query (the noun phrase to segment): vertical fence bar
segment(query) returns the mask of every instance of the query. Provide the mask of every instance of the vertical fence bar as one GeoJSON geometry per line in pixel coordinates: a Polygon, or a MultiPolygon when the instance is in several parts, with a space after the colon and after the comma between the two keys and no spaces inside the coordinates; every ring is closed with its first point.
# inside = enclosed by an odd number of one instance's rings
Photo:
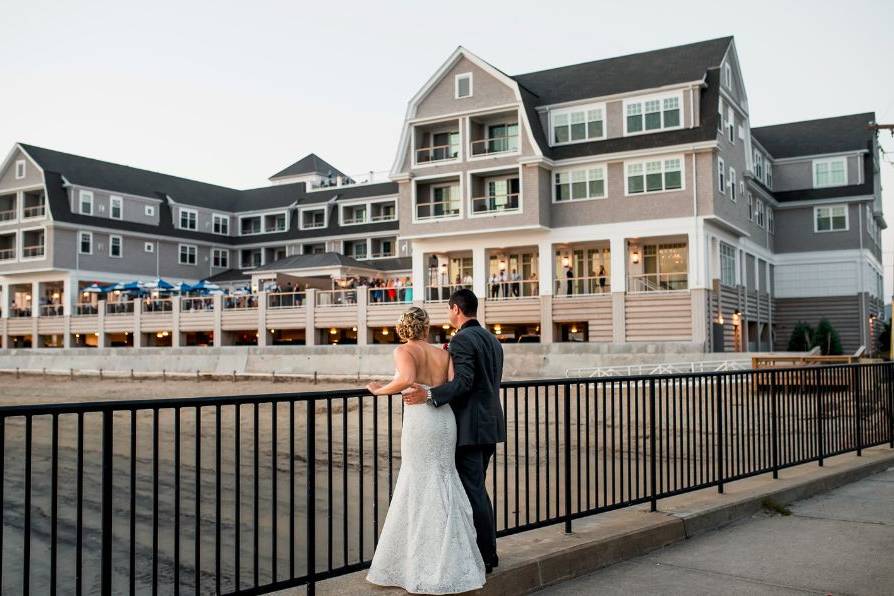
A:
{"type": "MultiPolygon", "coordinates": [[[[315,470],[315,428],[314,403],[313,399],[307,399],[307,419],[306,423],[307,447],[306,514],[306,544],[307,578],[307,596],[315,596],[315,562],[316,558],[315,545],[315,491],[316,487],[315,470]]],[[[343,467],[347,467],[346,453],[343,467]]]]}
{"type": "Polygon", "coordinates": [[[137,435],[136,426],[137,410],[135,409],[130,411],[130,499],[129,542],[129,592],[132,596],[136,591],[136,584],[135,580],[136,574],[136,491],[137,487],[136,474],[136,463],[137,435]]]}
{"type": "Polygon", "coordinates": [[[724,489],[725,464],[724,433],[724,411],[723,407],[724,387],[723,380],[719,374],[715,378],[716,423],[717,439],[716,452],[716,471],[718,487],[718,493],[723,495],[724,489]]]}
{"type": "Polygon", "coordinates": [[[180,471],[181,443],[180,438],[181,412],[179,407],[175,407],[173,412],[174,416],[174,487],[174,552],[173,559],[174,571],[173,575],[174,579],[174,595],[179,594],[180,586],[180,515],[181,475],[180,471]]]}
{"type": "Polygon", "coordinates": [[[105,596],[112,596],[112,541],[113,537],[112,528],[112,501],[113,489],[112,485],[113,471],[113,455],[112,451],[113,445],[113,412],[107,409],[102,412],[102,467],[101,471],[102,483],[101,518],[102,535],[101,550],[101,593],[105,596]]]}
{"type": "Polygon", "coordinates": [[[821,388],[821,370],[817,367],[814,371],[814,391],[816,403],[816,412],[817,426],[816,430],[817,434],[817,452],[818,466],[824,467],[824,434],[823,405],[824,393],[821,388]]]}
{"type": "Polygon", "coordinates": [[[295,425],[294,408],[295,402],[294,398],[289,400],[289,432],[288,436],[289,444],[289,579],[295,578],[295,464],[295,425]]]}
{"type": "MultiPolygon", "coordinates": [[[[57,558],[58,540],[57,527],[58,505],[58,415],[53,413],[52,418],[51,441],[51,507],[50,518],[51,528],[50,573],[50,592],[52,596],[56,595],[57,573],[57,558]]],[[[0,482],[2,482],[2,472],[0,472],[0,482]]],[[[0,457],[2,457],[2,449],[0,449],[0,457]]],[[[2,506],[0,506],[0,513],[2,513],[2,506]]]]}
{"type": "Polygon", "coordinates": [[[657,511],[656,467],[656,422],[655,417],[656,413],[655,400],[655,377],[649,379],[649,397],[650,403],[649,407],[650,442],[650,492],[651,496],[650,509],[653,512],[657,511]]]}
{"type": "MultiPolygon", "coordinates": [[[[5,429],[6,417],[0,417],[0,522],[3,521],[5,512],[5,496],[4,492],[5,478],[5,429]]],[[[4,542],[3,538],[4,530],[4,524],[0,523],[0,590],[2,590],[2,584],[3,554],[4,542]]]]}
{"type": "Polygon", "coordinates": [[[892,371],[892,363],[890,362],[885,364],[886,370],[885,379],[886,379],[888,402],[888,425],[889,447],[894,449],[894,379],[892,379],[894,371],[892,371]]]}
{"type": "Polygon", "coordinates": [[[221,406],[217,405],[215,409],[215,518],[215,593],[221,594],[221,504],[222,488],[221,484],[222,478],[221,461],[222,457],[221,448],[221,431],[222,427],[221,414],[221,406]]]}
{"type": "Polygon", "coordinates": [[[201,407],[195,407],[195,445],[194,449],[195,453],[195,496],[194,545],[194,589],[196,594],[200,594],[201,582],[201,466],[201,407]]]}
{"type": "Polygon", "coordinates": [[[572,515],[571,456],[571,409],[570,386],[567,382],[564,386],[564,439],[565,443],[564,448],[564,474],[565,528],[565,534],[572,534],[572,515]]]}
{"type": "Polygon", "coordinates": [[[862,451],[863,439],[862,435],[863,431],[862,422],[862,379],[861,368],[858,364],[852,366],[852,381],[854,393],[855,407],[855,418],[856,448],[857,456],[862,456],[862,451]]]}
{"type": "Polygon", "coordinates": [[[26,415],[25,450],[24,502],[23,543],[22,553],[23,557],[22,573],[23,575],[23,594],[27,595],[30,594],[30,561],[31,539],[31,501],[32,435],[33,421],[31,415],[26,415]]]}
{"type": "Polygon", "coordinates": [[[234,414],[235,418],[234,429],[234,515],[234,526],[235,530],[234,541],[234,582],[236,591],[241,590],[241,470],[241,405],[237,403],[234,407],[234,414]]]}
{"type": "Polygon", "coordinates": [[[772,475],[774,479],[778,479],[779,463],[779,447],[778,424],[778,412],[776,382],[776,371],[771,369],[770,374],[771,419],[772,461],[772,475]]]}
{"type": "MultiPolygon", "coordinates": [[[[153,494],[152,500],[153,504],[152,527],[152,592],[153,596],[157,595],[158,589],[158,567],[159,559],[158,555],[159,537],[158,527],[159,521],[159,412],[158,408],[153,408],[153,415],[152,448],[153,456],[153,470],[152,474],[153,484],[152,490],[153,494]]],[[[82,525],[78,522],[78,529],[82,525]]],[[[79,429],[79,438],[81,433],[79,429]]]]}
{"type": "Polygon", "coordinates": [[[278,538],[277,525],[277,507],[278,495],[277,486],[278,466],[277,462],[278,458],[277,415],[277,401],[271,402],[271,478],[271,494],[272,498],[271,509],[271,571],[272,583],[277,581],[278,538]]]}

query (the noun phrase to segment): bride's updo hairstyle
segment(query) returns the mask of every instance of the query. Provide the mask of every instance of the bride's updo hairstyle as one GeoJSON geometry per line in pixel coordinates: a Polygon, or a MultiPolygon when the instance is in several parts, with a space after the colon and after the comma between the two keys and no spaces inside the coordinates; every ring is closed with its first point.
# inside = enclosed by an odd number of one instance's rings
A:
{"type": "Polygon", "coordinates": [[[430,322],[428,314],[424,309],[417,307],[412,307],[402,314],[397,324],[396,331],[399,338],[404,341],[419,340],[424,340],[428,337],[430,322]]]}

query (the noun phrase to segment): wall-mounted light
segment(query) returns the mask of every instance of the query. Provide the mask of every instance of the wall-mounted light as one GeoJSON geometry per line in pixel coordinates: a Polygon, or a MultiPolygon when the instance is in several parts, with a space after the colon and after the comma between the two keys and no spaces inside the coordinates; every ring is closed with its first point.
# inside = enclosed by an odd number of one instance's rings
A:
{"type": "Polygon", "coordinates": [[[352,328],[352,332],[357,332],[358,328],[355,326],[353,327],[352,328]]]}
{"type": "Polygon", "coordinates": [[[494,327],[494,333],[498,335],[501,334],[502,330],[501,325],[499,324],[495,324],[494,327]]]}
{"type": "Polygon", "coordinates": [[[570,331],[573,335],[574,334],[578,333],[578,329],[576,325],[573,324],[570,329],[570,331]]]}
{"type": "Polygon", "coordinates": [[[446,324],[442,325],[442,327],[443,330],[448,330],[450,329],[450,325],[449,324],[446,324]]]}
{"type": "Polygon", "coordinates": [[[567,267],[570,265],[570,261],[568,257],[566,256],[562,258],[562,261],[563,267],[567,267]]]}
{"type": "Polygon", "coordinates": [[[637,265],[640,261],[640,255],[638,250],[634,250],[632,253],[632,263],[637,265]]]}
{"type": "Polygon", "coordinates": [[[501,259],[499,262],[499,268],[501,271],[505,271],[507,267],[507,265],[505,259],[501,259]]]}
{"type": "Polygon", "coordinates": [[[740,323],[740,318],[741,312],[737,309],[736,309],[733,314],[733,324],[735,325],[739,325],[740,323]]]}
{"type": "Polygon", "coordinates": [[[330,328],[329,332],[331,336],[332,335],[336,335],[337,333],[337,329],[335,328],[330,328]]]}

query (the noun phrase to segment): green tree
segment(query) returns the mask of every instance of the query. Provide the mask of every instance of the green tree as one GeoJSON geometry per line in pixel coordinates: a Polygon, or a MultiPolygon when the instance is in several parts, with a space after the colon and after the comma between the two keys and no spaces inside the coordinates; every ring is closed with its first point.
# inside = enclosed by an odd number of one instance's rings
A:
{"type": "Polygon", "coordinates": [[[814,332],[810,325],[803,321],[799,321],[795,325],[790,337],[788,345],[788,351],[799,352],[805,352],[810,350],[813,344],[813,340],[814,332]]]}
{"type": "Polygon", "coordinates": [[[823,355],[841,355],[843,352],[838,332],[827,319],[821,319],[815,331],[813,339],[812,347],[819,347],[823,355]]]}

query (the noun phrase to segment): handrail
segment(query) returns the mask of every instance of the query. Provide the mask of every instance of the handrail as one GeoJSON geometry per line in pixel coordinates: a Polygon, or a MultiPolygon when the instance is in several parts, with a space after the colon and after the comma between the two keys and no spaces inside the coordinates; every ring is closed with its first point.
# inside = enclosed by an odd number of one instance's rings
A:
{"type": "Polygon", "coordinates": [[[173,300],[170,298],[145,298],[142,304],[143,313],[173,312],[173,300]]]}
{"type": "Polygon", "coordinates": [[[403,304],[412,302],[412,286],[403,286],[399,287],[391,286],[383,287],[369,287],[367,290],[369,297],[368,304],[390,303],[403,304]]]}
{"type": "Polygon", "coordinates": [[[222,297],[222,310],[235,310],[256,309],[258,306],[258,296],[251,294],[247,294],[243,295],[230,295],[222,297]]]}
{"type": "Polygon", "coordinates": [[[688,290],[688,273],[662,273],[646,274],[628,275],[628,292],[634,293],[647,292],[664,292],[684,290],[688,290]]]}
{"type": "Polygon", "coordinates": [[[39,311],[39,316],[44,317],[58,317],[63,316],[64,312],[64,306],[61,304],[46,304],[40,306],[39,311]]]}
{"type": "Polygon", "coordinates": [[[472,154],[473,156],[494,154],[512,151],[517,151],[518,147],[518,134],[494,137],[471,141],[472,154]]]}
{"type": "Polygon", "coordinates": [[[455,291],[461,288],[472,289],[473,285],[471,284],[462,283],[460,284],[434,285],[429,285],[425,286],[425,302],[444,302],[448,301],[451,294],[455,291]]]}
{"type": "Polygon", "coordinates": [[[91,303],[80,303],[75,305],[74,310],[74,314],[77,316],[96,316],[98,313],[98,305],[91,303]]]}
{"type": "Polygon", "coordinates": [[[319,291],[316,295],[316,306],[323,307],[336,307],[353,306],[357,304],[357,289],[340,289],[338,290],[331,290],[319,291]]]}
{"type": "Polygon", "coordinates": [[[494,282],[488,282],[486,290],[486,300],[493,301],[509,300],[539,296],[539,280],[533,279],[527,279],[525,280],[510,280],[494,282]]]}
{"type": "Polygon", "coordinates": [[[8,249],[0,249],[0,260],[10,260],[15,258],[15,248],[10,248],[8,249]]]}
{"type": "Polygon", "coordinates": [[[579,296],[603,295],[611,292],[611,276],[607,274],[602,276],[590,276],[557,278],[556,280],[554,296],[558,298],[565,298],[579,296]]]}
{"type": "Polygon", "coordinates": [[[13,210],[8,210],[0,211],[0,221],[5,221],[14,220],[16,217],[16,209],[11,209],[13,210]]]}
{"type": "Polygon", "coordinates": [[[33,206],[23,207],[23,217],[28,218],[41,216],[45,215],[46,209],[46,205],[37,205],[33,206]]]}
{"type": "Polygon", "coordinates": [[[458,157],[458,145],[443,145],[424,147],[416,149],[416,163],[424,163],[454,159],[458,157]],[[421,158],[428,151],[426,160],[421,158]]]}
{"type": "Polygon", "coordinates": [[[181,312],[199,311],[200,312],[204,311],[207,312],[214,310],[214,300],[210,297],[182,297],[180,301],[180,308],[181,312]]]}
{"type": "Polygon", "coordinates": [[[276,309],[299,308],[305,306],[306,296],[306,292],[280,292],[278,293],[270,293],[267,295],[268,299],[268,309],[276,309]]]}
{"type": "Polygon", "coordinates": [[[23,257],[30,257],[43,256],[45,253],[45,246],[41,245],[33,245],[31,246],[23,246],[22,253],[23,257]]]}
{"type": "Polygon", "coordinates": [[[116,302],[106,302],[106,314],[111,315],[117,315],[132,314],[134,311],[134,300],[123,300],[116,302]]]}
{"type": "Polygon", "coordinates": [[[472,198],[472,212],[475,214],[515,211],[519,209],[519,201],[520,193],[503,193],[472,198]]]}

